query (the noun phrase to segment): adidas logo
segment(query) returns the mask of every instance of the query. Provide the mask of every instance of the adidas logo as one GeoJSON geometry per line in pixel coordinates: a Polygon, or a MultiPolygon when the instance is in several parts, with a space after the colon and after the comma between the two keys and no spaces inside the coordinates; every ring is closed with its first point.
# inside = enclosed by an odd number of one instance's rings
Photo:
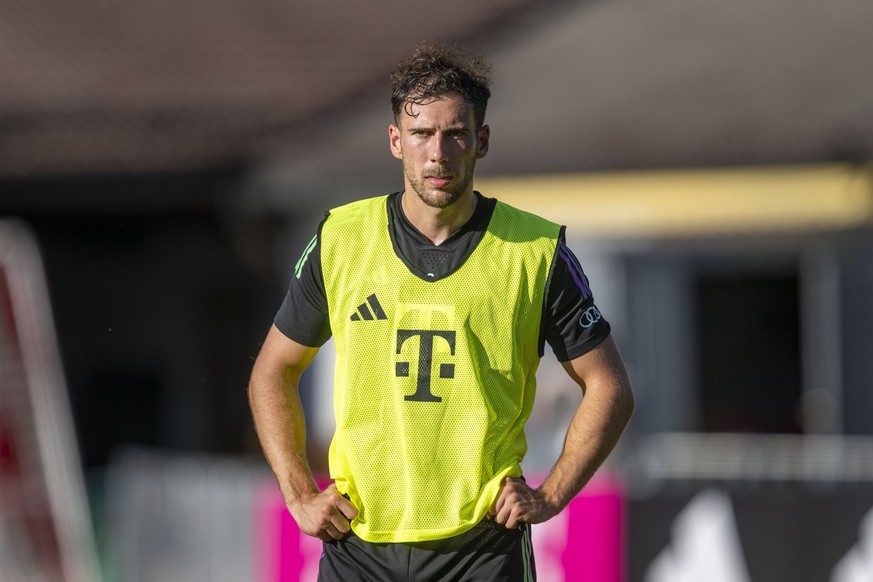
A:
{"type": "Polygon", "coordinates": [[[365,321],[378,320],[387,320],[387,317],[375,294],[372,294],[367,297],[367,302],[360,304],[355,313],[352,314],[350,319],[353,321],[367,320],[365,321]]]}

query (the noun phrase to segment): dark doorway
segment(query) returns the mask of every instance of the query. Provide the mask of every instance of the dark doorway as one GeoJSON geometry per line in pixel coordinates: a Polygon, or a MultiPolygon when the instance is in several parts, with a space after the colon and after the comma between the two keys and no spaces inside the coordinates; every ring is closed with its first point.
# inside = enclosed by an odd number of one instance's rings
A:
{"type": "Polygon", "coordinates": [[[697,279],[698,323],[697,336],[699,389],[704,432],[801,433],[798,411],[801,395],[801,373],[798,277],[796,271],[791,273],[739,273],[735,272],[701,273],[697,279]]]}

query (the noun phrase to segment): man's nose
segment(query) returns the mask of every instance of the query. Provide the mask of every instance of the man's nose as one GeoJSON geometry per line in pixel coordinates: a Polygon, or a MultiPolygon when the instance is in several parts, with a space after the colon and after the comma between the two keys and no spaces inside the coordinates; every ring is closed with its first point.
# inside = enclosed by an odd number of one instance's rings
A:
{"type": "Polygon", "coordinates": [[[434,136],[431,148],[431,160],[435,162],[444,162],[448,159],[446,155],[447,149],[447,144],[448,136],[438,132],[434,136]]]}

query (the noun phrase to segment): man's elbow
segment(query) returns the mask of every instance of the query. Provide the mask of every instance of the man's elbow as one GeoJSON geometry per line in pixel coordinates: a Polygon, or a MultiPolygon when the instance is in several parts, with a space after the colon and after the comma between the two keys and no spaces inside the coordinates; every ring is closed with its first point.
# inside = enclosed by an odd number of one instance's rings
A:
{"type": "Polygon", "coordinates": [[[622,420],[624,425],[628,423],[633,415],[636,404],[635,397],[629,383],[627,382],[622,382],[618,391],[618,396],[616,406],[616,412],[618,417],[622,420]]]}
{"type": "Polygon", "coordinates": [[[264,399],[265,395],[269,393],[276,377],[281,377],[281,372],[274,369],[269,363],[264,361],[264,358],[259,356],[254,363],[247,387],[247,394],[250,406],[254,407],[258,401],[264,399]]]}

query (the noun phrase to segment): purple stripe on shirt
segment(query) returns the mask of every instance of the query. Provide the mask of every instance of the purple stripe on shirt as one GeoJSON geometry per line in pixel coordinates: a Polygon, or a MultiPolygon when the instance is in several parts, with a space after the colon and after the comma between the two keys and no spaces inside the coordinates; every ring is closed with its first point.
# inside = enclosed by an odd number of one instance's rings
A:
{"type": "Polygon", "coordinates": [[[566,245],[561,244],[559,248],[559,255],[567,265],[570,273],[578,288],[582,291],[583,295],[586,299],[592,295],[589,282],[578,260],[566,245]]]}

